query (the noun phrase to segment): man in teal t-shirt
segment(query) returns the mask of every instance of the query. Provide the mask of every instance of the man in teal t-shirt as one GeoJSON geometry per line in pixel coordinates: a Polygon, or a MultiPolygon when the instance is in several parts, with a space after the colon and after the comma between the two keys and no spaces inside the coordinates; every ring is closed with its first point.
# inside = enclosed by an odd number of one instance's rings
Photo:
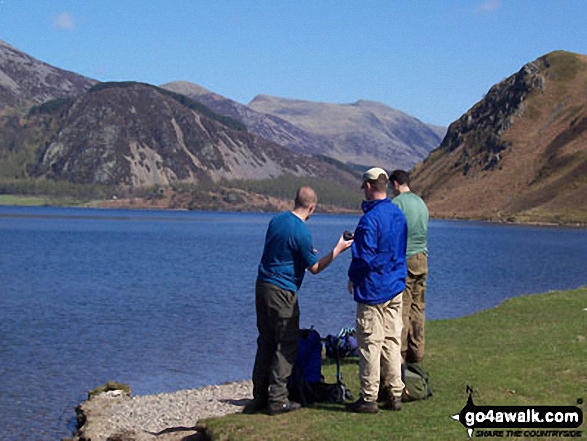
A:
{"type": "Polygon", "coordinates": [[[266,410],[271,416],[298,409],[301,405],[288,400],[287,379],[291,374],[293,364],[297,355],[299,322],[299,310],[297,293],[302,283],[306,269],[315,275],[323,270],[342,252],[349,248],[353,241],[345,241],[342,236],[332,251],[318,260],[312,242],[312,237],[304,222],[314,213],[318,197],[312,188],[302,187],[297,191],[293,211],[277,214],[270,222],[267,230],[262,258],[259,265],[255,292],[258,335],[256,356],[253,371],[253,400],[245,406],[244,413],[254,413],[266,410]]]}
{"type": "Polygon", "coordinates": [[[394,170],[390,176],[390,185],[395,196],[392,201],[402,210],[407,221],[408,229],[407,249],[406,254],[408,273],[405,290],[403,296],[402,314],[403,318],[402,345],[402,356],[405,363],[418,363],[422,361],[424,355],[425,341],[425,302],[426,280],[428,273],[428,252],[427,241],[429,214],[426,204],[419,196],[411,192],[409,185],[409,173],[402,170],[394,170]]]}

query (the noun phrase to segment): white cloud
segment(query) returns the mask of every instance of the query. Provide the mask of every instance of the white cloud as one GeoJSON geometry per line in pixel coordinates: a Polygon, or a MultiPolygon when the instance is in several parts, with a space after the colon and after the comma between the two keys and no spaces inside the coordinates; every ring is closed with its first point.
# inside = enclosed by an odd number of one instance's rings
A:
{"type": "Polygon", "coordinates": [[[490,12],[495,11],[501,8],[501,1],[499,0],[487,0],[482,4],[477,7],[477,11],[480,12],[490,12]]]}
{"type": "Polygon", "coordinates": [[[70,30],[75,28],[76,26],[75,20],[71,14],[67,12],[63,12],[53,18],[53,28],[61,30],[70,30]]]}

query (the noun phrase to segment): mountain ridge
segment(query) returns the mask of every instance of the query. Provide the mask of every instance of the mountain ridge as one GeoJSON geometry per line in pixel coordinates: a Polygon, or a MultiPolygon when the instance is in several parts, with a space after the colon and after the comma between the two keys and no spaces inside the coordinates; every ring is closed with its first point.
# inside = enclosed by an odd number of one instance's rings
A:
{"type": "Polygon", "coordinates": [[[450,126],[442,144],[414,169],[413,177],[414,187],[421,192],[434,216],[448,218],[472,218],[502,221],[533,221],[560,223],[587,222],[587,56],[563,51],[554,51],[526,64],[517,72],[491,88],[485,97],[450,126]]]}
{"type": "Polygon", "coordinates": [[[338,161],[363,168],[376,164],[388,168],[410,168],[425,156],[427,152],[438,146],[446,129],[424,124],[415,118],[376,101],[362,100],[349,104],[318,103],[310,101],[279,98],[261,94],[256,97],[246,106],[221,96],[193,83],[180,81],[163,84],[161,87],[186,95],[205,104],[219,113],[241,120],[251,132],[280,144],[296,152],[328,156],[338,161]],[[293,118],[292,115],[299,113],[293,106],[275,112],[260,103],[260,102],[301,103],[322,113],[308,115],[305,121],[293,118]],[[357,116],[362,113],[363,117],[360,124],[356,124],[357,116]],[[337,124],[328,123],[334,119],[339,119],[337,124]],[[349,112],[348,108],[357,110],[349,112]]]}
{"type": "MultiPolygon", "coordinates": [[[[293,154],[282,147],[238,129],[227,127],[222,119],[214,119],[213,114],[205,114],[157,87],[140,83],[127,82],[123,83],[101,83],[87,92],[45,112],[32,112],[25,118],[14,119],[7,125],[21,127],[26,133],[28,128],[48,127],[39,131],[47,140],[38,152],[38,163],[30,169],[33,178],[63,180],[83,184],[126,185],[135,186],[169,185],[180,182],[197,184],[203,182],[218,182],[223,179],[266,179],[280,176],[286,173],[301,176],[322,175],[332,179],[336,174],[332,166],[313,158],[293,154]]],[[[20,133],[15,133],[11,141],[17,143],[20,133]]]]}
{"type": "Polygon", "coordinates": [[[97,81],[69,71],[61,69],[38,60],[0,40],[0,110],[13,107],[37,104],[53,99],[74,96],[87,90],[93,85],[97,83],[97,81]]]}
{"type": "Polygon", "coordinates": [[[260,113],[253,110],[246,106],[222,96],[194,83],[183,81],[175,81],[161,85],[164,89],[185,95],[200,102],[219,114],[233,118],[242,122],[250,132],[270,141],[277,143],[296,153],[315,155],[326,154],[331,147],[327,139],[313,135],[282,119],[260,113]]]}
{"type": "Polygon", "coordinates": [[[399,168],[410,169],[418,162],[426,157],[428,153],[439,145],[442,139],[436,128],[434,130],[414,117],[375,101],[361,100],[348,104],[321,103],[304,100],[281,98],[268,95],[258,95],[247,105],[252,109],[284,119],[310,133],[328,138],[334,146],[328,155],[343,162],[370,166],[377,165],[389,169],[399,168]]]}

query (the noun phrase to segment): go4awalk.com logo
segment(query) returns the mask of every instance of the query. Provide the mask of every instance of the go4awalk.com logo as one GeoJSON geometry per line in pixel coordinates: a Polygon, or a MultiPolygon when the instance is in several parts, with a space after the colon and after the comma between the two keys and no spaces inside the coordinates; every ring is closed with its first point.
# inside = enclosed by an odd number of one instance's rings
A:
{"type": "MultiPolygon", "coordinates": [[[[452,416],[453,419],[459,421],[467,430],[469,437],[484,437],[565,438],[582,438],[582,430],[577,430],[583,422],[583,412],[578,406],[475,406],[472,396],[473,390],[467,386],[468,398],[467,403],[458,414],[452,416]]],[[[579,399],[576,404],[582,404],[583,400],[579,399]]]]}

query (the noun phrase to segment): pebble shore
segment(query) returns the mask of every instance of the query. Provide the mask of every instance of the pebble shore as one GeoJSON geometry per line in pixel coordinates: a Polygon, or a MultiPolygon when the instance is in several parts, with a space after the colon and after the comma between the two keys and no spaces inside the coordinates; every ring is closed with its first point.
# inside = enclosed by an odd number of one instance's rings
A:
{"type": "Polygon", "coordinates": [[[71,441],[104,441],[108,440],[125,441],[153,441],[206,440],[198,426],[198,422],[203,419],[241,412],[252,397],[252,382],[248,380],[190,390],[183,390],[171,393],[132,397],[120,390],[108,391],[83,402],[76,410],[83,424],[71,441]]]}

